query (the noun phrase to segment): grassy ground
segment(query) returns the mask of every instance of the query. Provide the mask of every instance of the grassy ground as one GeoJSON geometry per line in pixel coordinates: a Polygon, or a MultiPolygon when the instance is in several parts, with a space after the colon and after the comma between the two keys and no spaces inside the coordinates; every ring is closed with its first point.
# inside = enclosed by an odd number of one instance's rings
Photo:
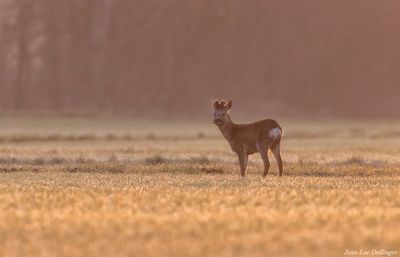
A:
{"type": "Polygon", "coordinates": [[[206,122],[151,123],[122,120],[76,119],[18,119],[2,118],[0,132],[0,232],[0,256],[283,256],[342,256],[346,251],[373,250],[400,251],[400,129],[397,123],[365,121],[335,121],[311,122],[283,121],[286,137],[283,143],[283,153],[286,169],[284,178],[278,178],[274,161],[268,178],[262,179],[262,161],[257,155],[252,156],[247,178],[240,178],[236,158],[227,144],[212,126],[206,122]]]}

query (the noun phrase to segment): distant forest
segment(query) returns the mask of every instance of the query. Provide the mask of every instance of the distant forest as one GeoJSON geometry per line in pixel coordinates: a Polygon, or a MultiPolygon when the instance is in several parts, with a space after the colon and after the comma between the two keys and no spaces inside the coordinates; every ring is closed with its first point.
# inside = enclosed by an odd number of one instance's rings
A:
{"type": "Polygon", "coordinates": [[[400,117],[400,0],[328,0],[320,1],[302,0],[226,1],[204,0],[198,1],[176,0],[0,0],[0,111],[91,111],[148,115],[199,115],[210,107],[210,99],[214,97],[230,97],[241,111],[294,116],[382,117],[400,117]]]}

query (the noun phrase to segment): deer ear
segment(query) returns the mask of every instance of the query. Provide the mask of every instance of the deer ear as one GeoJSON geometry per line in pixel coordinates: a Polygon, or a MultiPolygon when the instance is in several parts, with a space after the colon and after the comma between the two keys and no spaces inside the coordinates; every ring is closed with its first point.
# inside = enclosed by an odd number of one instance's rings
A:
{"type": "Polygon", "coordinates": [[[228,110],[231,109],[232,105],[232,101],[230,100],[226,105],[226,107],[228,110]]]}
{"type": "Polygon", "coordinates": [[[216,108],[218,104],[218,100],[216,99],[211,99],[211,102],[214,108],[216,108]]]}

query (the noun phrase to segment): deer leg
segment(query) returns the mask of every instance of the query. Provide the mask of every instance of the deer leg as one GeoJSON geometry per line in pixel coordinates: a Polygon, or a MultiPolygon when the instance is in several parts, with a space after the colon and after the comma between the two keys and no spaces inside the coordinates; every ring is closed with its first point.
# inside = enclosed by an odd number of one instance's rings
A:
{"type": "Polygon", "coordinates": [[[277,162],[279,170],[279,176],[282,176],[283,174],[283,164],[280,152],[280,144],[275,145],[272,149],[271,147],[271,149],[277,162]]]}
{"type": "Polygon", "coordinates": [[[248,156],[243,150],[242,152],[238,152],[238,156],[240,165],[241,172],[241,176],[244,177],[246,172],[248,161],[248,156]]]}
{"type": "Polygon", "coordinates": [[[263,175],[264,177],[268,175],[269,167],[270,169],[270,164],[268,156],[268,147],[263,147],[259,145],[258,148],[260,154],[264,164],[264,171],[263,175]]]}

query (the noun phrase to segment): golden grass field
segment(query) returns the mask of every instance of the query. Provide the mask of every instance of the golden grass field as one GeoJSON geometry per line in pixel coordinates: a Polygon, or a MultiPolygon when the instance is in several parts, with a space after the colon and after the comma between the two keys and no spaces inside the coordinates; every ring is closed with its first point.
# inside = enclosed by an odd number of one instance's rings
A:
{"type": "Polygon", "coordinates": [[[272,170],[266,179],[262,178],[262,162],[258,155],[252,156],[247,176],[240,178],[236,157],[210,121],[183,122],[150,122],[143,120],[84,118],[12,118],[2,117],[0,123],[0,256],[252,256],[343,256],[346,251],[378,250],[386,256],[400,256],[400,123],[386,121],[302,121],[290,120],[281,122],[286,131],[282,149],[286,169],[283,178],[276,176],[277,170],[271,154],[272,170]]]}

